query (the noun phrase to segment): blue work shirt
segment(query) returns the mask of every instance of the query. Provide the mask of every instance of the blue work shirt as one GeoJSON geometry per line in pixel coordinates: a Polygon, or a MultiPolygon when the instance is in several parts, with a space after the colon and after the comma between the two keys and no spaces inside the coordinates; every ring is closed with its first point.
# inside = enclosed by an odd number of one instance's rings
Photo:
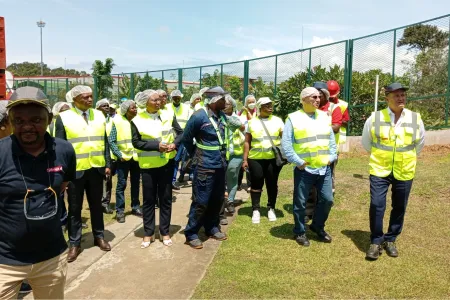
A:
{"type": "MultiPolygon", "coordinates": [[[[293,127],[291,121],[287,117],[285,124],[283,132],[282,141],[282,148],[288,161],[298,166],[304,165],[305,161],[301,159],[293,149],[293,144],[295,140],[293,132],[293,127]]],[[[334,133],[330,126],[330,137],[329,141],[330,159],[330,163],[334,162],[337,158],[337,151],[334,133]]],[[[326,170],[327,166],[319,168],[312,168],[308,166],[305,169],[308,173],[316,175],[325,175],[326,170]]],[[[314,119],[315,115],[309,116],[314,119]]]]}
{"type": "Polygon", "coordinates": [[[209,109],[207,109],[207,113],[203,108],[195,112],[188,121],[184,130],[182,139],[182,143],[185,147],[188,153],[193,160],[193,164],[208,169],[213,169],[224,168],[227,166],[226,159],[226,145],[227,141],[225,135],[225,129],[227,125],[232,132],[242,125],[238,117],[227,117],[221,110],[218,116],[209,109]],[[218,136],[214,127],[209,118],[211,118],[215,121],[224,144],[223,150],[204,150],[194,146],[194,139],[195,137],[196,142],[206,146],[220,146],[218,136]],[[221,120],[226,119],[226,124],[221,120]]]}

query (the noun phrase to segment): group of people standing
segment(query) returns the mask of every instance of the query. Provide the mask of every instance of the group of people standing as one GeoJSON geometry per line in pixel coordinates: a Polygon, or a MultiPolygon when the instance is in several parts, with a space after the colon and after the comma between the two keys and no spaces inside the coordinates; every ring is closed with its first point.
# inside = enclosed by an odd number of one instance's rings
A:
{"type": "MultiPolygon", "coordinates": [[[[228,239],[219,226],[225,224],[224,213],[235,213],[235,198],[242,176],[246,173],[253,212],[250,221],[255,224],[261,223],[261,201],[264,184],[267,190],[267,221],[277,221],[276,204],[278,192],[278,177],[283,166],[288,163],[294,164],[294,189],[293,194],[294,238],[301,246],[309,246],[306,223],[312,218],[309,228],[322,242],[331,243],[333,238],[324,230],[333,203],[334,185],[334,169],[337,162],[339,144],[345,142],[345,130],[349,119],[347,102],[338,99],[339,85],[335,81],[317,82],[301,91],[301,108],[289,114],[285,122],[275,115],[273,101],[267,97],[256,99],[253,95],[246,96],[243,109],[238,113],[236,101],[220,87],[205,88],[193,95],[188,103],[182,103],[182,93],[176,90],[171,93],[171,103],[164,90],[146,90],[138,93],[133,100],[122,101],[119,108],[111,107],[106,99],[99,101],[93,110],[92,89],[87,86],[77,86],[67,93],[67,103],[61,103],[50,109],[46,95],[34,87],[19,88],[13,94],[0,119],[0,131],[5,138],[0,140],[0,178],[0,234],[4,240],[0,245],[0,298],[16,295],[23,279],[29,279],[37,298],[63,298],[67,264],[76,260],[81,251],[81,211],[85,192],[89,206],[94,244],[104,251],[112,249],[104,237],[103,213],[110,213],[106,199],[113,172],[118,176],[116,192],[116,220],[121,223],[125,222],[125,191],[129,173],[131,178],[131,209],[133,214],[143,218],[144,235],[140,248],[148,248],[155,240],[155,212],[159,208],[159,236],[162,244],[169,247],[173,244],[169,231],[172,208],[172,191],[178,189],[186,171],[192,181],[192,201],[185,230],[186,244],[195,249],[204,248],[198,234],[202,226],[208,237],[221,241],[228,239]],[[61,229],[66,190],[68,197],[68,219],[69,251],[61,229]],[[139,199],[139,184],[141,180],[143,193],[142,211],[139,199]]],[[[363,134],[363,145],[371,154],[370,163],[371,201],[370,212],[371,244],[367,253],[367,259],[377,259],[383,245],[390,256],[398,256],[394,241],[401,231],[408,197],[414,175],[416,158],[424,144],[424,130],[420,115],[406,109],[406,87],[394,82],[385,89],[388,108],[375,113],[367,120],[363,134]],[[393,207],[388,233],[382,233],[387,188],[393,184],[393,207]]]]}

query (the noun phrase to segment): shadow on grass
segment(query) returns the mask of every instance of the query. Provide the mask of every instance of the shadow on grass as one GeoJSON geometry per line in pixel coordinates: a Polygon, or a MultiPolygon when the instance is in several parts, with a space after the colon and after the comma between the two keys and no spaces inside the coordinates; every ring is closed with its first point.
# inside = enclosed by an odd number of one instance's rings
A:
{"type": "MultiPolygon", "coordinates": [[[[250,218],[252,217],[253,211],[252,207],[243,207],[238,209],[238,215],[248,216],[250,218]]],[[[260,209],[260,213],[262,218],[267,216],[268,209],[265,207],[261,207],[260,209]]],[[[279,209],[275,209],[275,213],[277,217],[278,218],[282,218],[285,216],[283,211],[279,209]]]]}
{"type": "MultiPolygon", "coordinates": [[[[176,234],[176,233],[180,231],[181,227],[180,225],[170,225],[169,230],[169,234],[172,236],[176,234]]],[[[143,238],[145,235],[144,229],[143,226],[142,226],[137,229],[134,232],[135,237],[143,238]]],[[[155,238],[159,238],[159,225],[156,225],[155,230],[155,238]]]]}
{"type": "Polygon", "coordinates": [[[368,249],[368,247],[370,243],[370,232],[359,230],[343,230],[341,233],[350,238],[355,245],[360,251],[365,253],[368,249]]]}
{"type": "MultiPolygon", "coordinates": [[[[295,235],[293,231],[294,225],[292,224],[287,223],[280,226],[276,226],[271,228],[270,231],[271,235],[274,237],[282,239],[287,239],[294,240],[295,235]]],[[[322,241],[318,238],[316,234],[310,230],[308,225],[304,225],[306,226],[306,235],[308,239],[314,241],[322,243],[322,241]]]]}

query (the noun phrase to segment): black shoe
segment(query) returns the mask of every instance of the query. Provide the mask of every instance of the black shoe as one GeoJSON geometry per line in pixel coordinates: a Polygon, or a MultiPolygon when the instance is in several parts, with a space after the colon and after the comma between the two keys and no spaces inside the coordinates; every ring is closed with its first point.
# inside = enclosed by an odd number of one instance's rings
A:
{"type": "Polygon", "coordinates": [[[104,205],[103,206],[103,213],[108,214],[113,214],[113,210],[109,207],[109,204],[108,206],[104,205]]]}
{"type": "Polygon", "coordinates": [[[136,208],[138,209],[132,209],[132,212],[131,213],[136,216],[141,218],[143,217],[143,213],[140,208],[136,208]]]}
{"type": "Polygon", "coordinates": [[[179,182],[177,183],[183,183],[184,181],[184,174],[182,177],[180,174],[180,176],[177,181],[179,182]]]}
{"type": "Polygon", "coordinates": [[[226,208],[228,212],[228,213],[233,214],[235,213],[235,209],[234,204],[233,202],[228,202],[226,208]]]}
{"type": "Polygon", "coordinates": [[[371,244],[369,248],[366,253],[366,259],[369,260],[377,260],[379,256],[382,253],[382,249],[380,245],[376,244],[371,244]]]}
{"type": "Polygon", "coordinates": [[[31,286],[25,281],[23,281],[21,285],[19,293],[21,294],[24,293],[30,293],[32,290],[31,286]]]}
{"type": "Polygon", "coordinates": [[[386,251],[386,254],[391,257],[398,257],[398,251],[394,242],[385,242],[383,246],[383,247],[386,251]]]}
{"type": "Polygon", "coordinates": [[[125,217],[124,213],[117,213],[116,215],[116,219],[118,223],[125,223],[125,217]]]}
{"type": "Polygon", "coordinates": [[[305,234],[301,234],[303,235],[296,235],[295,238],[296,242],[300,245],[305,247],[309,247],[310,245],[310,243],[308,239],[305,234]]]}
{"type": "Polygon", "coordinates": [[[317,234],[318,238],[323,242],[327,243],[331,243],[332,242],[332,238],[327,232],[322,229],[323,230],[319,230],[312,226],[309,226],[310,230],[317,234]]]}
{"type": "Polygon", "coordinates": [[[173,182],[172,185],[172,189],[175,190],[180,190],[180,188],[178,184],[178,182],[173,182]]]}

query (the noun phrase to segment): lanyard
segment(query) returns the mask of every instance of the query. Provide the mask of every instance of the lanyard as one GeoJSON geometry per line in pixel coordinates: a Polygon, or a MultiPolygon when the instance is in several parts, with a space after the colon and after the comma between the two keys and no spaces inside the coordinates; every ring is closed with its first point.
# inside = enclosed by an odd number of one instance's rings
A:
{"type": "MultiPolygon", "coordinates": [[[[221,147],[224,143],[222,138],[217,124],[212,117],[209,117],[209,119],[213,126],[216,132],[217,137],[218,137],[219,144],[221,147]]],[[[225,139],[228,143],[228,131],[226,127],[225,130],[225,139]]],[[[227,125],[226,122],[222,116],[220,118],[225,125],[225,126],[227,125]]],[[[203,108],[204,110],[207,115],[208,115],[208,112],[206,108],[204,106],[203,108]]]]}

